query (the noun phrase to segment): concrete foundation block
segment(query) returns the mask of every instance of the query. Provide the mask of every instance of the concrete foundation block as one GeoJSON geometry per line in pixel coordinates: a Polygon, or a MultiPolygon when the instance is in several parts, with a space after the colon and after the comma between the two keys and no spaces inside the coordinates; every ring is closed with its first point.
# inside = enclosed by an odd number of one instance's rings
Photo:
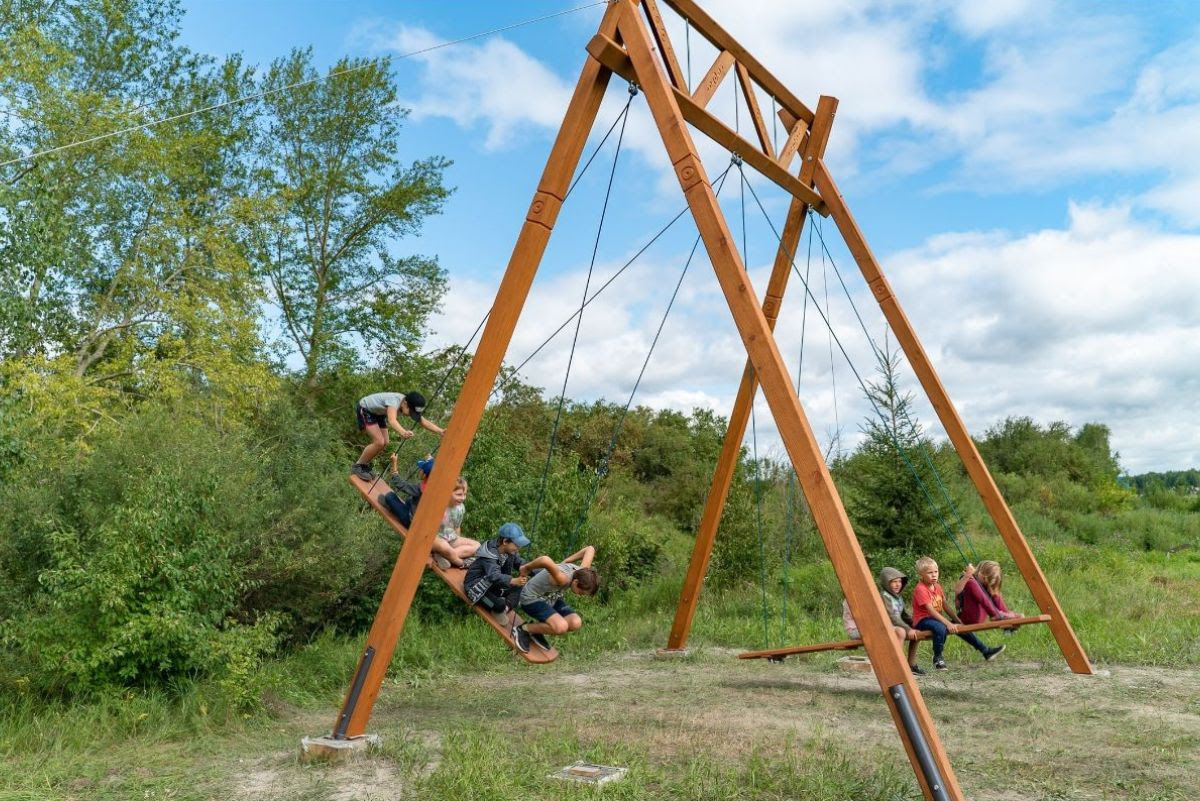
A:
{"type": "Polygon", "coordinates": [[[382,737],[374,734],[366,734],[355,738],[336,739],[329,735],[312,738],[306,737],[301,740],[301,762],[321,761],[338,763],[350,761],[362,758],[382,745],[382,737]]]}

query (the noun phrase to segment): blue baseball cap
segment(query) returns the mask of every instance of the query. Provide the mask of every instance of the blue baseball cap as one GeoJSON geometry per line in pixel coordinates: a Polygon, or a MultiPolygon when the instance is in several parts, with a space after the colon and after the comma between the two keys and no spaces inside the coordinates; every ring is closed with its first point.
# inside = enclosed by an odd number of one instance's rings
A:
{"type": "Polygon", "coordinates": [[[417,461],[417,467],[427,476],[431,474],[434,464],[434,459],[425,459],[417,461]]]}
{"type": "Polygon", "coordinates": [[[502,525],[498,531],[498,538],[507,539],[513,542],[520,548],[530,545],[530,541],[519,524],[513,522],[509,522],[502,525]]]}

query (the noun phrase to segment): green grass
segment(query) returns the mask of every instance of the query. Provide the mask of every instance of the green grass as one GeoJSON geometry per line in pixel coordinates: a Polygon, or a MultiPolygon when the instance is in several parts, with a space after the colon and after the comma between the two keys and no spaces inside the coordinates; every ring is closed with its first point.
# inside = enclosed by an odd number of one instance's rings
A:
{"type": "MultiPolygon", "coordinates": [[[[471,729],[453,703],[434,772],[420,769],[431,759],[427,746],[407,734],[410,721],[394,717],[390,697],[418,698],[429,692],[445,697],[449,680],[469,682],[471,693],[448,691],[465,705],[476,697],[490,698],[489,682],[583,671],[663,646],[672,621],[680,580],[676,577],[640,585],[612,596],[608,602],[580,600],[586,629],[565,641],[561,663],[541,670],[512,662],[500,641],[462,609],[409,617],[372,725],[390,735],[384,760],[419,798],[590,798],[602,792],[606,798],[812,798],[899,799],[912,797],[912,777],[903,761],[867,764],[844,743],[803,740],[788,748],[750,746],[739,756],[654,753],[642,741],[554,728],[522,734],[523,759],[504,772],[486,769],[512,749],[506,728],[471,729]],[[627,781],[598,790],[546,784],[547,765],[562,766],[580,758],[631,767],[627,781]]],[[[254,760],[274,759],[272,770],[293,770],[297,735],[328,730],[356,665],[363,637],[327,633],[285,656],[265,663],[256,674],[261,707],[247,711],[230,706],[218,681],[183,681],[168,689],[115,693],[76,703],[48,703],[12,690],[0,698],[0,801],[34,799],[216,798],[230,782],[229,750],[244,749],[254,760]]],[[[1101,666],[1188,668],[1200,665],[1200,642],[1195,623],[1200,607],[1200,555],[1188,550],[1172,554],[1050,542],[1037,547],[1037,555],[1089,656],[1101,666]]],[[[792,569],[788,625],[783,626],[779,590],[772,588],[768,643],[841,639],[840,596],[826,563],[813,559],[792,569]]],[[[703,595],[693,630],[693,645],[735,649],[759,647],[763,642],[762,601],[758,588],[750,584],[703,595]]],[[[1008,660],[1043,662],[1050,670],[1062,659],[1047,627],[1033,626],[1008,639],[991,632],[989,638],[1009,645],[1008,660]]],[[[1196,737],[1140,743],[1136,726],[1114,741],[1133,752],[1150,747],[1167,762],[1200,745],[1196,737]]],[[[322,798],[345,777],[302,770],[292,798],[322,798]]],[[[1021,580],[1008,565],[1005,593],[1013,609],[1035,611],[1021,580]]],[[[952,644],[947,652],[955,669],[969,669],[975,655],[952,644]]],[[[1035,762],[1017,772],[1033,784],[1041,779],[1035,762]]],[[[975,543],[982,553],[1004,553],[998,540],[975,543]]],[[[1149,778],[1137,783],[1137,797],[1154,798],[1149,778]]],[[[1200,702],[1192,698],[1182,714],[1196,715],[1200,702]]],[[[1112,775],[1113,797],[1120,797],[1121,776],[1112,775]]],[[[833,660],[819,657],[808,662],[817,669],[833,660]]],[[[862,702],[873,708],[878,696],[869,691],[862,702]]],[[[1035,710],[1027,724],[1034,729],[1042,713],[1035,710]]],[[[1143,701],[1155,704],[1153,686],[1143,701]]]]}

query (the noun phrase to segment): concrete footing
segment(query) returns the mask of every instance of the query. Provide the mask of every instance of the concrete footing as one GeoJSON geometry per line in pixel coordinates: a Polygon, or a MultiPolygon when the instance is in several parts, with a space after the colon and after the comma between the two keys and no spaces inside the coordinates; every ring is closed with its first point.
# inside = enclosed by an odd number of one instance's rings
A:
{"type": "Polygon", "coordinates": [[[873,670],[869,658],[864,656],[846,656],[837,660],[838,667],[842,670],[847,671],[853,671],[870,672],[873,670]]]}
{"type": "Polygon", "coordinates": [[[382,745],[382,737],[374,734],[367,734],[354,738],[336,739],[329,735],[314,738],[304,737],[301,742],[301,762],[323,761],[339,763],[359,759],[382,745]]]}
{"type": "Polygon", "coordinates": [[[686,657],[690,655],[690,650],[686,648],[677,649],[663,648],[657,650],[653,656],[657,659],[677,659],[686,657]]]}

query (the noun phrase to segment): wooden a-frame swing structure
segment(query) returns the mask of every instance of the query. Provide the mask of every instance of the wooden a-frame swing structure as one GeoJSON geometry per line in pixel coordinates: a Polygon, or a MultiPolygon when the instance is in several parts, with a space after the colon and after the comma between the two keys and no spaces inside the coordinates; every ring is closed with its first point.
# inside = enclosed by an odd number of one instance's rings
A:
{"type": "Polygon", "coordinates": [[[613,73],[640,86],[748,354],[667,647],[680,650],[685,645],[755,394],[760,384],[862,638],[837,645],[864,648],[926,799],[965,798],[918,687],[895,640],[874,581],[782,359],[773,331],[808,210],[832,217],[987,508],[1042,614],[1021,623],[1047,623],[1072,671],[1088,675],[1094,670],[833,180],[823,158],[838,103],[824,95],[812,111],[692,0],[662,0],[719,51],[716,60],[693,89],[689,89],[655,0],[610,0],[597,33],[586,46],[588,55],[499,288],[487,324],[446,429],[434,471],[408,531],[333,732],[336,739],[357,738],[364,732],[425,566],[442,510],[467,454],[564,199],[613,73]],[[697,151],[689,125],[712,139],[792,196],[777,255],[762,301],[755,293],[697,151]],[[735,74],[754,125],[755,142],[743,137],[705,108],[729,73],[735,74]],[[770,96],[789,135],[776,153],[756,93],[770,96]]]}

